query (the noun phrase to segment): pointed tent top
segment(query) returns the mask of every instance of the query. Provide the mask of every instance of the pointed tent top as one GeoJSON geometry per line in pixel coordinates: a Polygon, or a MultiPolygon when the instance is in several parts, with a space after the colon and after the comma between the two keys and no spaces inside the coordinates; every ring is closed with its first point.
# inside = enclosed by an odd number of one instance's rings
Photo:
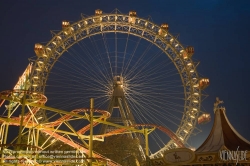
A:
{"type": "Polygon", "coordinates": [[[209,135],[202,145],[194,152],[200,153],[205,152],[217,152],[223,148],[225,148],[231,150],[236,150],[239,146],[239,150],[250,150],[250,142],[248,141],[237,132],[230,123],[225,113],[225,108],[223,107],[218,107],[219,103],[220,104],[224,102],[218,99],[220,98],[216,98],[216,102],[214,104],[215,117],[213,126],[211,131],[209,135]]]}

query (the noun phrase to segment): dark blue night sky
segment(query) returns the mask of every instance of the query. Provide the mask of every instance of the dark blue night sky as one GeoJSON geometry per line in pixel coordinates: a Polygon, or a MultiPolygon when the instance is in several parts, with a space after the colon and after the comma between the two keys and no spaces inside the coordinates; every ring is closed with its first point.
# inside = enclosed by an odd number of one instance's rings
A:
{"type": "MultiPolygon", "coordinates": [[[[0,28],[1,35],[0,40],[0,91],[12,89],[28,64],[28,58],[35,56],[34,49],[34,43],[50,41],[51,37],[50,30],[61,30],[61,20],[79,21],[81,12],[88,15],[93,15],[95,9],[102,9],[106,14],[117,8],[123,13],[127,13],[131,10],[136,10],[139,17],[146,17],[151,16],[153,21],[158,24],[165,22],[169,23],[169,30],[171,34],[179,35],[179,40],[184,46],[193,45],[196,51],[192,58],[199,60],[200,64],[198,68],[199,73],[210,79],[211,84],[205,91],[209,95],[203,103],[203,110],[211,113],[213,119],[213,104],[217,96],[224,101],[227,116],[230,122],[240,134],[248,140],[250,140],[250,108],[249,104],[250,96],[250,53],[249,49],[250,39],[250,1],[240,0],[241,1],[225,0],[192,0],[188,1],[184,0],[151,0],[128,0],[124,1],[114,0],[99,1],[95,0],[88,1],[82,0],[77,1],[69,0],[45,0],[41,1],[21,0],[0,0],[0,19],[1,23],[0,28]]],[[[209,134],[213,121],[198,127],[204,131],[200,134],[190,139],[194,146],[199,146],[209,134]]]]}

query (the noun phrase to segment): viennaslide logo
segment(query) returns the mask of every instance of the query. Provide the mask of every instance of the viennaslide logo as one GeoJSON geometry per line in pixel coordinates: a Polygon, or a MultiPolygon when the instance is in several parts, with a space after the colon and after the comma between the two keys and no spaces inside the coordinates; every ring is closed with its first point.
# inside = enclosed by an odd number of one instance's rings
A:
{"type": "Polygon", "coordinates": [[[239,161],[248,161],[246,160],[247,150],[243,151],[238,151],[239,147],[239,145],[236,151],[222,150],[219,152],[220,159],[223,161],[236,161],[236,165],[237,165],[239,161]]]}

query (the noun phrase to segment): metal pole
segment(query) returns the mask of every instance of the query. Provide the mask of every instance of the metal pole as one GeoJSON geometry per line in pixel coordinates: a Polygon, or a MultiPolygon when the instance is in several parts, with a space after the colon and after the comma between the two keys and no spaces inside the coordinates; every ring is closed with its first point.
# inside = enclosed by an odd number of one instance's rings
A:
{"type": "MultiPolygon", "coordinates": [[[[8,132],[9,126],[10,115],[10,111],[11,111],[9,107],[8,110],[8,122],[6,124],[5,129],[4,142],[3,144],[6,144],[8,132]]],[[[10,102],[10,104],[11,104],[11,103],[10,102]]]]}
{"type": "Polygon", "coordinates": [[[145,146],[146,156],[149,156],[149,151],[148,138],[148,129],[146,128],[144,128],[145,142],[146,148],[145,146]]]}
{"type": "Polygon", "coordinates": [[[90,162],[90,166],[92,166],[92,159],[93,143],[93,120],[94,104],[94,98],[91,98],[90,101],[90,118],[89,116],[90,124],[90,131],[89,146],[89,154],[90,162]]]}
{"type": "MultiPolygon", "coordinates": [[[[9,107],[8,110],[8,118],[7,122],[3,128],[4,129],[5,127],[5,131],[1,131],[4,132],[0,134],[4,134],[4,138],[2,139],[4,139],[2,143],[2,144],[6,144],[7,140],[8,131],[9,127],[10,112],[11,111],[9,107]]],[[[3,145],[1,148],[1,163],[3,163],[4,159],[4,155],[3,151],[5,147],[3,145]]],[[[11,104],[11,102],[8,103],[11,104]]]]}
{"type": "Polygon", "coordinates": [[[20,150],[21,137],[23,128],[24,115],[25,111],[26,95],[26,91],[25,90],[24,95],[22,101],[22,106],[21,117],[19,129],[18,138],[17,142],[18,146],[17,150],[20,150]]]}
{"type": "MultiPolygon", "coordinates": [[[[37,151],[38,151],[37,146],[38,148],[39,140],[39,135],[40,137],[39,132],[41,130],[37,129],[36,132],[36,142],[35,147],[36,145],[35,151],[37,151]]],[[[38,153],[36,152],[36,155],[34,160],[35,162],[38,157],[38,153]]]]}

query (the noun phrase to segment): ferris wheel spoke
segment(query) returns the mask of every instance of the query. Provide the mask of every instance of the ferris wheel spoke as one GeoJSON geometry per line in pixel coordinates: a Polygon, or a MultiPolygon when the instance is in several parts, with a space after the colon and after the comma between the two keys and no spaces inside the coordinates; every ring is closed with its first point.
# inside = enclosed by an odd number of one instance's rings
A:
{"type": "MultiPolygon", "coordinates": [[[[100,45],[98,45],[94,39],[93,40],[91,36],[90,39],[93,46],[94,44],[94,50],[98,52],[95,54],[97,57],[98,58],[94,59],[91,57],[93,56],[89,57],[94,60],[92,61],[94,61],[94,63],[98,61],[99,63],[100,61],[100,67],[99,65],[95,65],[101,70],[98,71],[102,71],[101,68],[101,67],[105,70],[102,72],[105,72],[105,74],[101,72],[102,74],[106,79],[107,82],[109,80],[113,78],[110,78],[110,74],[107,73],[109,73],[107,67],[106,68],[104,61],[103,63],[103,59],[101,55],[102,55],[100,50],[99,49],[100,45]],[[99,62],[98,60],[99,58],[99,62]]],[[[101,45],[105,43],[102,43],[104,42],[100,43],[101,45]]]]}
{"type": "MultiPolygon", "coordinates": [[[[91,81],[99,82],[100,83],[100,81],[98,79],[98,77],[91,77],[87,75],[88,73],[82,69],[80,69],[73,64],[70,66],[66,65],[63,63],[61,63],[61,64],[66,66],[72,70],[74,71],[70,71],[62,68],[56,67],[55,68],[56,70],[61,71],[62,71],[60,75],[58,73],[57,75],[64,78],[66,77],[66,75],[67,73],[67,76],[72,77],[74,77],[76,79],[80,79],[80,80],[87,76],[88,76],[88,80],[91,81]],[[76,76],[76,74],[78,75],[80,76],[76,76]]],[[[68,62],[71,62],[69,61],[71,60],[67,59],[68,62]]],[[[90,70],[89,72],[91,72],[90,70]]],[[[56,71],[55,73],[57,73],[56,71]]]]}
{"type": "MultiPolygon", "coordinates": [[[[150,107],[155,107],[155,105],[149,102],[153,100],[141,100],[140,102],[144,103],[142,104],[147,104],[149,108],[150,107]]],[[[165,110],[167,109],[159,106],[156,108],[159,108],[159,111],[165,110]]],[[[175,109],[169,109],[174,112],[181,113],[181,112],[175,109]]],[[[140,100],[136,97],[132,98],[135,100],[140,100]]],[[[166,105],[165,107],[171,107],[167,105],[166,105]]],[[[158,103],[161,104],[163,103],[158,103]]],[[[169,112],[168,110],[167,112],[169,112]]]]}
{"type": "MultiPolygon", "coordinates": [[[[153,139],[156,144],[158,147],[158,148],[162,148],[160,147],[164,146],[164,142],[157,133],[158,132],[154,132],[150,134],[149,138],[153,139]],[[161,146],[160,144],[161,142],[161,146]]],[[[150,149],[152,149],[151,147],[150,149]]]]}
{"type": "MultiPolygon", "coordinates": [[[[96,79],[101,80],[104,78],[106,78],[105,76],[103,77],[100,76],[105,74],[102,73],[102,71],[97,64],[92,62],[89,64],[84,61],[85,60],[79,59],[81,63],[80,62],[80,66],[88,71],[88,73],[84,72],[84,70],[83,69],[79,69],[80,68],[75,66],[75,68],[76,68],[80,70],[82,73],[86,74],[90,73],[89,74],[90,77],[91,75],[93,80],[93,75],[96,79]],[[99,74],[100,72],[100,75],[98,74],[97,73],[94,69],[93,67],[94,66],[96,70],[97,68],[98,72],[99,74]],[[91,66],[92,63],[93,63],[93,64],[93,66],[92,66],[91,66]]],[[[93,59],[94,58],[90,57],[91,61],[93,61],[93,59]]],[[[78,52],[77,54],[79,54],[78,52]]],[[[68,60],[70,60],[69,58],[68,60]]]]}
{"type": "Polygon", "coordinates": [[[103,78],[106,78],[105,74],[103,72],[100,68],[97,62],[98,62],[97,59],[93,58],[96,56],[100,56],[101,52],[100,54],[97,44],[96,46],[96,43],[92,37],[89,37],[90,40],[92,45],[94,48],[95,53],[94,53],[90,50],[88,46],[85,45],[83,41],[81,41],[77,43],[78,45],[88,58],[91,62],[92,63],[87,63],[86,59],[85,62],[83,59],[84,64],[90,68],[90,69],[94,67],[90,65],[94,65],[95,68],[97,68],[101,75],[105,77],[103,78]]]}
{"type": "Polygon", "coordinates": [[[146,62],[142,63],[142,64],[137,66],[138,70],[139,69],[136,73],[135,76],[141,74],[141,72],[142,72],[148,67],[150,66],[148,65],[152,65],[152,63],[161,53],[162,55],[162,51],[161,50],[157,52],[152,56],[153,57],[148,58],[146,62]]]}
{"type": "MultiPolygon", "coordinates": [[[[154,132],[152,133],[154,138],[156,137],[156,139],[154,140],[159,140],[162,145],[159,145],[158,143],[159,148],[160,148],[166,144],[166,141],[164,142],[157,132],[154,132]]],[[[159,141],[155,141],[157,142],[159,141]]]]}
{"type": "Polygon", "coordinates": [[[115,75],[117,75],[117,33],[115,33],[115,75]]]}
{"type": "MultiPolygon", "coordinates": [[[[70,93],[79,94],[84,92],[88,92],[91,91],[97,93],[107,93],[108,89],[103,89],[98,86],[94,86],[90,84],[85,84],[81,84],[81,86],[75,85],[77,86],[72,86],[69,88],[65,89],[65,86],[70,86],[70,84],[64,84],[59,86],[51,84],[51,86],[49,83],[48,87],[50,88],[54,88],[53,87],[56,89],[52,91],[54,92],[53,93],[58,94],[63,94],[70,93]],[[87,87],[87,90],[82,88],[83,85],[84,85],[86,89],[87,87]],[[63,90],[64,89],[66,90],[63,90]]],[[[52,92],[48,92],[47,94],[51,94],[52,92]]],[[[73,81],[72,83],[74,83],[73,81]]]]}
{"type": "Polygon", "coordinates": [[[129,77],[132,73],[132,72],[137,70],[139,67],[140,69],[141,63],[143,63],[143,61],[146,56],[147,54],[148,56],[148,53],[153,45],[151,42],[144,51],[139,57],[138,59],[131,68],[130,70],[126,75],[129,77]]]}
{"type": "Polygon", "coordinates": [[[141,38],[139,38],[134,48],[133,49],[132,54],[130,58],[125,66],[124,73],[123,71],[124,75],[126,75],[127,71],[130,66],[130,64],[133,58],[136,51],[141,40],[141,38]]]}
{"type": "Polygon", "coordinates": [[[178,90],[182,87],[179,83],[179,81],[177,82],[171,82],[163,80],[158,80],[150,82],[146,82],[146,81],[150,81],[150,79],[145,79],[145,81],[136,81],[138,82],[133,84],[133,85],[128,82],[128,84],[126,88],[126,90],[132,90],[137,88],[137,89],[139,88],[142,92],[146,90],[156,90],[157,93],[159,89],[161,92],[180,92],[180,90],[178,90]],[[164,85],[160,85],[161,82],[164,85]]]}
{"type": "Polygon", "coordinates": [[[102,40],[103,38],[103,41],[105,48],[108,59],[109,65],[111,72],[112,79],[114,76],[112,68],[112,65],[110,59],[109,49],[106,39],[106,35],[104,32],[103,36],[102,40]]]}
{"type": "MultiPolygon", "coordinates": [[[[142,97],[146,99],[146,97],[151,98],[151,96],[157,96],[158,95],[158,97],[160,93],[151,93],[151,94],[148,92],[146,92],[142,93],[135,90],[136,91],[131,90],[130,93],[134,93],[133,97],[134,96],[138,96],[139,97],[144,96],[142,97]],[[153,95],[156,94],[157,94],[157,95],[153,95]]],[[[174,104],[173,102],[169,102],[169,101],[165,99],[167,99],[166,95],[168,94],[164,94],[164,98],[163,100],[160,96],[157,100],[158,102],[169,103],[167,102],[174,104]]],[[[184,102],[184,99],[179,97],[176,97],[176,99],[183,99],[184,102]]],[[[174,97],[172,95],[168,97],[170,97],[170,98],[174,99],[174,97]]]]}
{"type": "MultiPolygon", "coordinates": [[[[148,45],[144,51],[139,57],[135,64],[134,65],[131,69],[130,71],[136,70],[140,65],[141,67],[141,63],[143,63],[143,59],[147,57],[146,56],[150,53],[149,52],[153,45],[151,42],[149,45],[148,43],[148,45]]],[[[129,73],[128,74],[129,76],[129,73]]]]}
{"type": "MultiPolygon", "coordinates": [[[[146,76],[137,76],[132,79],[128,80],[130,81],[131,80],[135,80],[132,82],[138,83],[142,83],[152,85],[155,83],[156,83],[155,86],[162,86],[164,85],[158,83],[168,83],[172,82],[167,80],[172,79],[174,80],[171,80],[174,81],[178,81],[176,80],[173,79],[174,76],[175,78],[177,75],[177,73],[171,73],[172,71],[165,72],[161,73],[157,73],[157,76],[152,77],[154,76],[152,75],[156,73],[152,73],[150,72],[148,73],[145,71],[146,76]],[[163,80],[163,78],[160,77],[162,77],[165,76],[163,80]],[[148,81],[143,81],[146,80],[148,81]]],[[[181,85],[179,80],[178,79],[179,85],[181,85]]]]}
{"type": "MultiPolygon", "coordinates": [[[[59,71],[62,71],[61,74],[56,74],[59,72],[55,72],[51,74],[59,76],[61,79],[65,79],[72,78],[72,81],[74,81],[78,80],[82,82],[85,81],[83,82],[88,82],[89,84],[93,83],[93,81],[97,83],[99,83],[99,85],[103,85],[103,80],[98,79],[98,77],[95,78],[95,77],[88,75],[89,74],[83,71],[82,73],[78,72],[77,73],[71,72],[67,71],[69,70],[63,69],[58,67],[54,68],[59,71]]],[[[75,71],[73,66],[70,68],[75,71]]],[[[53,79],[51,80],[55,80],[57,79],[53,79]]]]}
{"type": "MultiPolygon", "coordinates": [[[[94,76],[100,80],[105,79],[107,79],[107,77],[100,68],[100,67],[101,66],[96,63],[97,61],[92,57],[95,57],[94,53],[90,53],[88,50],[88,49],[83,43],[79,42],[78,41],[78,45],[88,58],[87,59],[91,61],[91,63],[87,63],[87,60],[85,59],[84,61],[83,56],[82,56],[75,50],[72,47],[72,51],[78,56],[72,56],[74,57],[78,57],[78,62],[81,67],[85,69],[84,71],[88,71],[89,75],[93,77],[94,76]],[[93,70],[96,69],[97,69],[97,71],[93,70]],[[98,73],[100,74],[97,74],[98,73]]],[[[99,55],[99,53],[96,53],[96,55],[99,55]]],[[[83,73],[86,74],[86,72],[83,73]]],[[[70,54],[72,54],[71,52],[70,54]]]]}
{"type": "MultiPolygon", "coordinates": [[[[152,121],[151,122],[151,123],[155,120],[159,122],[162,122],[156,117],[154,117],[156,116],[151,113],[154,112],[156,109],[152,107],[151,106],[151,105],[146,102],[142,101],[141,101],[137,99],[135,100],[136,99],[131,99],[130,97],[130,100],[134,102],[136,104],[141,108],[142,111],[143,109],[143,113],[147,113],[149,118],[154,120],[152,121]],[[140,103],[138,102],[140,101],[140,103]]],[[[176,125],[177,125],[177,124],[168,118],[169,122],[171,122],[176,125]]],[[[163,123],[162,124],[163,126],[163,123]]]]}
{"type": "MultiPolygon", "coordinates": [[[[75,97],[77,98],[72,97],[71,99],[66,99],[60,102],[58,102],[55,104],[52,105],[55,106],[60,106],[60,108],[66,109],[74,107],[73,108],[76,106],[77,108],[77,106],[86,107],[86,106],[89,102],[89,100],[76,100],[79,98],[75,97]],[[85,103],[87,104],[84,104],[85,103]]],[[[101,99],[105,97],[95,97],[97,98],[95,99],[99,99],[101,98],[101,99]]],[[[98,104],[96,104],[96,107],[101,106],[98,104]]]]}
{"type": "MultiPolygon", "coordinates": [[[[91,82],[85,82],[80,80],[78,81],[70,81],[70,83],[64,83],[60,85],[61,80],[53,80],[55,81],[51,81],[51,83],[47,86],[58,88],[65,88],[66,86],[70,86],[64,91],[67,92],[65,91],[76,90],[83,90],[83,86],[89,90],[100,91],[106,92],[108,88],[109,87],[100,88],[101,83],[97,82],[99,83],[93,81],[91,82]],[[78,82],[79,84],[79,85],[77,84],[78,82]],[[75,85],[72,85],[73,84],[75,85]]],[[[68,79],[70,79],[69,77],[68,79]]]]}
{"type": "MultiPolygon", "coordinates": [[[[139,78],[145,78],[152,80],[159,78],[163,80],[166,80],[166,78],[179,74],[175,72],[177,71],[173,71],[175,70],[173,69],[170,70],[170,68],[167,72],[161,69],[158,69],[158,71],[155,70],[160,67],[156,67],[154,68],[149,68],[144,70],[143,73],[139,73],[142,74],[143,74],[143,76],[139,76],[139,78]],[[157,76],[153,75],[157,73],[157,76]],[[162,77],[162,76],[166,76],[167,77],[162,77]]],[[[138,77],[138,75],[135,75],[135,77],[138,77]]],[[[141,79],[137,79],[139,80],[141,79]]]]}
{"type": "MultiPolygon", "coordinates": [[[[157,107],[155,106],[150,103],[148,104],[149,101],[142,101],[140,102],[146,105],[147,105],[148,110],[154,110],[155,108],[156,112],[157,112],[164,116],[164,117],[167,116],[167,119],[170,115],[173,119],[174,117],[176,120],[180,120],[181,119],[175,116],[177,115],[174,115],[168,111],[164,112],[164,113],[161,111],[160,110],[166,110],[166,108],[158,107],[157,107]],[[158,110],[157,108],[158,108],[160,109],[158,110]]],[[[136,100],[138,101],[139,99],[136,98],[136,99],[133,99],[135,103],[136,100]]],[[[180,113],[182,112],[178,111],[176,111],[180,113]]]]}
{"type": "Polygon", "coordinates": [[[125,46],[124,51],[122,62],[122,67],[121,72],[122,70],[122,74],[123,76],[124,66],[125,58],[127,51],[128,44],[129,38],[129,32],[127,35],[126,42],[125,46]]]}

